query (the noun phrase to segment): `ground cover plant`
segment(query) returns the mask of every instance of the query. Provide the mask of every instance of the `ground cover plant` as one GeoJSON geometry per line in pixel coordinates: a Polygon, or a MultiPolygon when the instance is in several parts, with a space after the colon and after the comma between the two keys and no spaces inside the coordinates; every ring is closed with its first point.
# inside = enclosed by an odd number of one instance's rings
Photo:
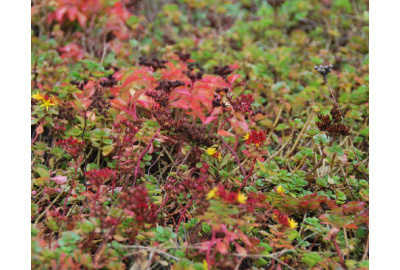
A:
{"type": "Polygon", "coordinates": [[[369,200],[368,1],[336,0],[313,1],[209,0],[144,1],[136,0],[32,0],[31,181],[32,269],[348,269],[368,269],[369,225],[369,200]]]}

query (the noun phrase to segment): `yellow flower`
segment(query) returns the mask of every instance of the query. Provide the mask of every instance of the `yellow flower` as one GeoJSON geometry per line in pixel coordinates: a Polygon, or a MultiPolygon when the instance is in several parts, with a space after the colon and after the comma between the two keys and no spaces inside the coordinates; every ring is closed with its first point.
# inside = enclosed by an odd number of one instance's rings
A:
{"type": "Polygon", "coordinates": [[[203,270],[208,270],[208,264],[206,260],[203,260],[202,267],[203,265],[203,270]]]}
{"type": "Polygon", "coordinates": [[[33,99],[34,99],[39,100],[37,101],[44,99],[44,96],[39,92],[36,93],[31,96],[33,99]]]}
{"type": "Polygon", "coordinates": [[[285,189],[281,186],[278,186],[277,190],[277,194],[278,193],[282,195],[284,195],[284,192],[287,190],[285,189]]]}
{"type": "Polygon", "coordinates": [[[222,156],[221,153],[218,153],[218,157],[217,157],[220,162],[222,160],[222,156]]]}
{"type": "Polygon", "coordinates": [[[217,193],[218,189],[219,188],[215,187],[210,191],[209,191],[207,195],[206,200],[208,200],[216,196],[216,191],[217,193]]]}
{"type": "Polygon", "coordinates": [[[53,106],[57,106],[57,102],[52,98],[48,98],[50,99],[43,99],[42,101],[43,103],[39,106],[42,107],[46,107],[46,110],[48,110],[48,108],[53,106]]]}
{"type": "Polygon", "coordinates": [[[211,156],[215,154],[217,152],[216,149],[211,147],[212,148],[207,148],[206,153],[207,151],[207,154],[211,156]]]}
{"type": "Polygon", "coordinates": [[[243,136],[243,140],[248,140],[250,136],[250,132],[248,132],[243,136]]]}
{"type": "Polygon", "coordinates": [[[292,229],[296,229],[298,227],[298,223],[294,220],[290,218],[288,218],[290,228],[292,229]]]}
{"type": "Polygon", "coordinates": [[[247,196],[239,192],[237,199],[238,202],[242,204],[245,204],[247,200],[247,196]]]}
{"type": "Polygon", "coordinates": [[[51,99],[54,105],[57,106],[58,105],[58,101],[53,97],[51,99]]]}

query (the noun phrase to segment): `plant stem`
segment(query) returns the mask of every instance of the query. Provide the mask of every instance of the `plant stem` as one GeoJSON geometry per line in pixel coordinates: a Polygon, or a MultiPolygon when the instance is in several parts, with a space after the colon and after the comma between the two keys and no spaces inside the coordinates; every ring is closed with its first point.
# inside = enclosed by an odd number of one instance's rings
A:
{"type": "Polygon", "coordinates": [[[164,201],[160,206],[159,208],[155,213],[156,216],[162,208],[169,199],[168,194],[166,198],[164,201]]]}
{"type": "Polygon", "coordinates": [[[289,143],[292,139],[293,137],[296,126],[297,125],[295,125],[290,135],[288,140],[284,143],[280,149],[269,158],[267,160],[265,163],[266,164],[278,155],[289,143]]]}
{"type": "Polygon", "coordinates": [[[284,106],[284,104],[282,104],[282,105],[274,122],[270,133],[268,136],[267,140],[269,140],[273,133],[274,129],[279,121],[279,119],[283,110],[284,106]]]}
{"type": "Polygon", "coordinates": [[[235,158],[238,164],[242,171],[244,177],[246,174],[246,173],[243,167],[242,166],[240,161],[238,157],[231,147],[228,145],[220,135],[218,135],[222,143],[228,148],[235,158]]]}
{"type": "Polygon", "coordinates": [[[72,179],[72,183],[70,188],[69,193],[66,198],[64,202],[63,209],[63,216],[65,216],[66,212],[66,204],[72,192],[73,186],[74,186],[75,178],[77,173],[78,167],[78,160],[76,160],[75,163],[76,163],[75,166],[75,170],[74,175],[72,179]]]}
{"type": "Polygon", "coordinates": [[[244,185],[245,185],[247,181],[250,177],[252,174],[254,170],[256,159],[257,158],[254,158],[253,165],[251,170],[242,183],[238,190],[240,191],[244,185]]]}
{"type": "Polygon", "coordinates": [[[335,237],[332,237],[332,241],[334,245],[340,259],[342,266],[343,267],[346,269],[346,266],[341,252],[340,248],[335,239],[335,237]]]}
{"type": "Polygon", "coordinates": [[[160,130],[161,129],[158,129],[150,141],[147,146],[141,153],[138,159],[138,161],[135,170],[134,180],[133,187],[135,186],[136,181],[139,168],[140,162],[144,155],[145,155],[152,144],[157,135],[160,130]]]}
{"type": "Polygon", "coordinates": [[[50,207],[52,207],[56,201],[60,198],[63,192],[60,192],[58,195],[53,201],[47,208],[47,209],[43,211],[41,215],[37,218],[34,224],[37,224],[39,221],[50,207]]]}
{"type": "Polygon", "coordinates": [[[309,117],[304,125],[302,129],[298,135],[298,136],[293,146],[292,147],[285,156],[285,158],[288,158],[290,155],[296,148],[300,140],[301,136],[303,133],[307,128],[309,124],[310,123],[314,113],[314,111],[312,111],[309,117]]]}
{"type": "Polygon", "coordinates": [[[182,220],[182,218],[187,210],[189,206],[190,206],[194,199],[194,196],[189,202],[181,213],[180,218],[178,222],[176,230],[176,234],[178,234],[178,230],[180,226],[180,224],[182,220]]]}
{"type": "Polygon", "coordinates": [[[369,235],[368,233],[367,240],[365,247],[364,253],[362,259],[362,261],[365,261],[368,253],[369,251],[369,235]]]}

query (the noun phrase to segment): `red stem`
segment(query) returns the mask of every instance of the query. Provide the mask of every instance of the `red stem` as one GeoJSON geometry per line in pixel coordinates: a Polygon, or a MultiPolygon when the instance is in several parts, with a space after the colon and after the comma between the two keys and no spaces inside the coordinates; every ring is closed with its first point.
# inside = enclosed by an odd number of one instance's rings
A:
{"type": "Polygon", "coordinates": [[[338,254],[342,265],[346,270],[346,266],[342,255],[339,247],[336,241],[334,235],[332,238],[333,243],[338,254]]]}
{"type": "Polygon", "coordinates": [[[251,170],[242,183],[238,190],[240,191],[252,174],[254,170],[256,159],[255,157],[254,160],[253,165],[251,170]]]}
{"type": "Polygon", "coordinates": [[[186,212],[188,208],[191,204],[194,199],[193,197],[190,202],[189,202],[185,208],[181,213],[180,219],[179,219],[176,230],[176,234],[178,234],[178,230],[181,222],[182,221],[182,217],[183,217],[185,212],[186,212]]]}
{"type": "MultiPolygon", "coordinates": [[[[114,191],[116,183],[116,179],[118,178],[114,177],[112,183],[112,196],[111,200],[113,201],[114,195],[114,191]]],[[[116,165],[116,171],[118,172],[119,164],[121,155],[121,150],[120,148],[118,155],[118,157],[116,165]]],[[[118,173],[118,177],[120,174],[118,173]]]]}
{"type": "Polygon", "coordinates": [[[309,247],[309,251],[313,251],[312,250],[315,244],[319,237],[317,236],[314,241],[310,248],[309,247]]]}
{"type": "Polygon", "coordinates": [[[225,124],[226,124],[229,119],[229,117],[226,117],[225,121],[224,121],[222,125],[221,123],[220,129],[222,129],[225,124]]]}
{"type": "Polygon", "coordinates": [[[163,203],[161,204],[159,208],[156,212],[155,215],[157,215],[159,211],[160,211],[167,201],[168,201],[169,197],[167,196],[163,203]]]}
{"type": "Polygon", "coordinates": [[[150,141],[147,146],[142,152],[139,157],[135,170],[134,181],[133,186],[135,186],[136,181],[139,168],[139,166],[140,162],[144,155],[145,155],[152,144],[152,143],[156,137],[158,133],[161,130],[159,129],[158,129],[150,141]]]}
{"type": "Polygon", "coordinates": [[[239,141],[239,137],[237,135],[235,138],[236,140],[235,145],[233,150],[236,151],[239,141]]]}
{"type": "Polygon", "coordinates": [[[76,162],[75,167],[75,171],[74,175],[72,179],[72,182],[71,187],[69,193],[66,198],[64,202],[63,209],[63,216],[67,215],[66,214],[66,203],[72,192],[73,187],[78,168],[78,160],[74,161],[76,162]]]}
{"type": "Polygon", "coordinates": [[[246,174],[246,173],[240,162],[240,161],[233,149],[225,142],[221,136],[219,136],[220,139],[224,145],[228,148],[235,158],[238,164],[242,171],[244,177],[246,174]]]}
{"type": "Polygon", "coordinates": [[[36,133],[35,136],[32,141],[31,144],[31,148],[37,139],[39,135],[36,131],[36,133]]]}

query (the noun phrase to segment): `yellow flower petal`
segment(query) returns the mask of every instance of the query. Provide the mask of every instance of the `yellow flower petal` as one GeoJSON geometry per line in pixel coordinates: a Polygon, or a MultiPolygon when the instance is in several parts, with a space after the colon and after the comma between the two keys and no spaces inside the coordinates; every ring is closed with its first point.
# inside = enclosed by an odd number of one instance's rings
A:
{"type": "Polygon", "coordinates": [[[248,132],[243,136],[243,140],[248,140],[250,136],[250,132],[248,132]]]}
{"type": "Polygon", "coordinates": [[[210,191],[209,191],[207,195],[206,200],[208,200],[216,196],[216,191],[217,193],[218,189],[219,188],[215,187],[210,191]]]}
{"type": "Polygon", "coordinates": [[[47,97],[43,97],[42,101],[41,99],[42,104],[38,107],[45,107],[47,111],[48,109],[48,108],[53,106],[57,106],[58,102],[57,101],[54,97],[49,98],[47,97]]]}
{"type": "Polygon", "coordinates": [[[294,220],[290,218],[288,218],[290,228],[292,229],[296,229],[298,227],[298,223],[294,220]]]}
{"type": "Polygon", "coordinates": [[[284,195],[284,192],[287,190],[285,189],[281,186],[278,186],[277,190],[277,194],[278,193],[282,195],[284,195]]]}
{"type": "Polygon", "coordinates": [[[215,148],[209,147],[211,148],[207,148],[206,153],[211,156],[215,154],[217,152],[215,148]]]}
{"type": "Polygon", "coordinates": [[[242,204],[245,204],[247,200],[247,196],[239,192],[238,196],[237,201],[242,204]]]}
{"type": "Polygon", "coordinates": [[[208,264],[206,260],[203,260],[203,265],[202,263],[203,269],[204,270],[208,270],[208,264]]]}
{"type": "Polygon", "coordinates": [[[39,101],[45,98],[44,97],[40,92],[36,92],[38,93],[33,94],[31,97],[39,101]]]}

